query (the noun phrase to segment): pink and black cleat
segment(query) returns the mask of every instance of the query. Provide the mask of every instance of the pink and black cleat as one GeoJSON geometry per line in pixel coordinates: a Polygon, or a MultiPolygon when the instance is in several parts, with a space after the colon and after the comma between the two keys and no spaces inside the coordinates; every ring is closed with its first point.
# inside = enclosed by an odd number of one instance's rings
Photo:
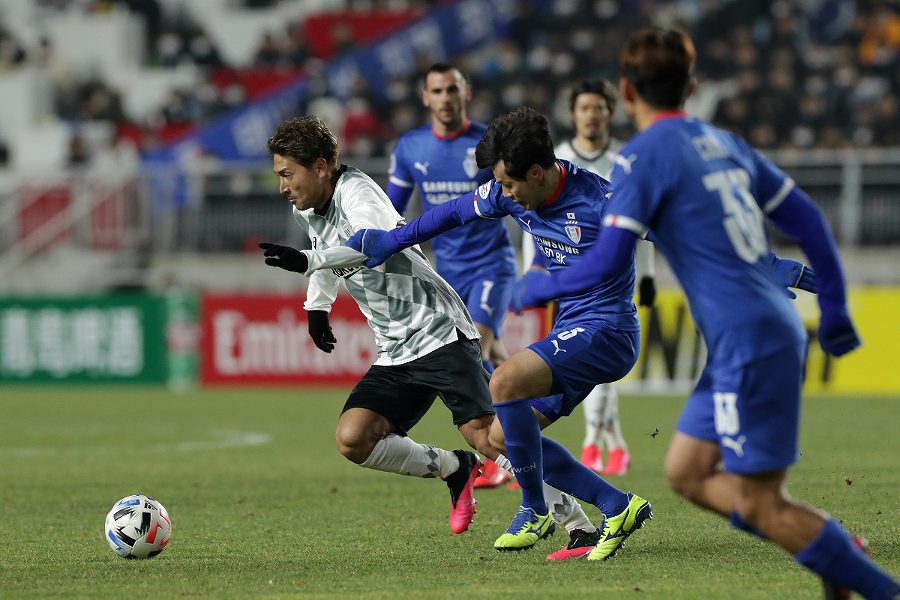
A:
{"type": "Polygon", "coordinates": [[[453,450],[459,460],[459,469],[448,476],[445,480],[450,491],[451,499],[451,505],[449,519],[450,527],[453,532],[459,534],[467,530],[476,512],[476,501],[473,493],[474,483],[476,479],[482,472],[484,464],[473,452],[461,450],[453,450]]]}

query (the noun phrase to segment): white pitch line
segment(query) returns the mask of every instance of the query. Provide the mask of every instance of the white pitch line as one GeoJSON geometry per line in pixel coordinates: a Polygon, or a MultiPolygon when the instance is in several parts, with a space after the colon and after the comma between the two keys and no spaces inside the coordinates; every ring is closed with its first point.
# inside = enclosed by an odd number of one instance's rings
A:
{"type": "MultiPolygon", "coordinates": [[[[224,449],[264,445],[272,442],[272,435],[267,433],[253,432],[227,431],[216,430],[210,433],[215,439],[201,440],[192,440],[177,442],[154,444],[141,447],[142,452],[189,452],[213,449],[224,449]]],[[[68,447],[24,447],[4,449],[0,449],[0,454],[10,454],[17,457],[43,456],[66,453],[100,453],[121,451],[121,446],[91,446],[85,447],[72,446],[68,447]]]]}

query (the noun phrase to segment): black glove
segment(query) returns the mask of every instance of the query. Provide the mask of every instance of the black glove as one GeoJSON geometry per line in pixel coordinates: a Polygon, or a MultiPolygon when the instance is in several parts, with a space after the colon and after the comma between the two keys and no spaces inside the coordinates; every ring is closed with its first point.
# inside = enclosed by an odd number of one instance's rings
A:
{"type": "Polygon", "coordinates": [[[327,353],[332,352],[336,339],[329,324],[328,312],[320,310],[307,311],[309,333],[316,346],[321,350],[327,353]]]}
{"type": "Polygon", "coordinates": [[[651,307],[654,303],[656,292],[654,278],[649,275],[643,275],[639,283],[639,296],[638,303],[640,306],[651,307]]]}
{"type": "Polygon", "coordinates": [[[278,245],[266,242],[261,242],[258,246],[264,250],[265,262],[268,265],[299,273],[305,273],[308,268],[308,259],[303,253],[291,247],[278,245]]]}

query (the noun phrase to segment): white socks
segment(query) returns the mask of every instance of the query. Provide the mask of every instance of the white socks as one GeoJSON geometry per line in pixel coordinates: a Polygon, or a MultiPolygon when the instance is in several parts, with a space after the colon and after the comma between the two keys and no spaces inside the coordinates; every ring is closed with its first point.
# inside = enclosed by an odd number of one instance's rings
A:
{"type": "MultiPolygon", "coordinates": [[[[578,502],[571,496],[562,492],[544,482],[543,488],[544,496],[556,522],[564,526],[568,532],[579,529],[588,533],[596,531],[596,527],[591,522],[578,502]]],[[[512,473],[512,466],[508,458],[500,454],[494,461],[498,466],[512,473]]]]}
{"type": "Polygon", "coordinates": [[[419,444],[407,437],[390,434],[377,443],[369,456],[361,465],[365,468],[410,476],[428,478],[445,478],[459,468],[459,460],[453,452],[448,451],[425,444],[419,444]]]}
{"type": "Polygon", "coordinates": [[[607,450],[619,448],[627,451],[627,446],[621,432],[618,411],[618,395],[612,384],[600,384],[594,388],[582,403],[584,410],[586,429],[585,437],[582,446],[597,445],[602,440],[607,450]]]}
{"type": "Polygon", "coordinates": [[[605,400],[605,406],[603,414],[601,435],[607,450],[618,449],[627,450],[627,445],[621,431],[618,405],[619,407],[619,397],[612,384],[603,384],[602,387],[606,395],[605,400]]]}
{"type": "Polygon", "coordinates": [[[598,444],[600,437],[600,432],[603,424],[604,402],[603,385],[598,385],[593,388],[586,398],[581,402],[584,410],[585,426],[585,436],[582,447],[598,444]]]}

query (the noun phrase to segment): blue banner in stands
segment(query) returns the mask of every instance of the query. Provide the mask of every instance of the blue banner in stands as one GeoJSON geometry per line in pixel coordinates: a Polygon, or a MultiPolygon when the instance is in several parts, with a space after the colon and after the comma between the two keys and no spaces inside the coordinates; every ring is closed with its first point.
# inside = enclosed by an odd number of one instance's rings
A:
{"type": "MultiPolygon", "coordinates": [[[[513,0],[463,0],[457,3],[434,10],[401,30],[377,42],[350,51],[326,63],[325,71],[330,93],[341,99],[351,95],[359,78],[365,80],[371,93],[377,96],[383,93],[392,78],[413,76],[422,60],[433,62],[456,56],[503,36],[517,13],[517,2],[513,0]]],[[[309,82],[306,78],[286,86],[255,102],[220,118],[173,144],[153,150],[144,156],[148,163],[176,164],[185,169],[194,161],[207,157],[223,160],[249,160],[267,158],[266,142],[278,123],[299,113],[308,92],[309,82]]],[[[535,4],[544,4],[544,0],[535,0],[535,4]]]]}

